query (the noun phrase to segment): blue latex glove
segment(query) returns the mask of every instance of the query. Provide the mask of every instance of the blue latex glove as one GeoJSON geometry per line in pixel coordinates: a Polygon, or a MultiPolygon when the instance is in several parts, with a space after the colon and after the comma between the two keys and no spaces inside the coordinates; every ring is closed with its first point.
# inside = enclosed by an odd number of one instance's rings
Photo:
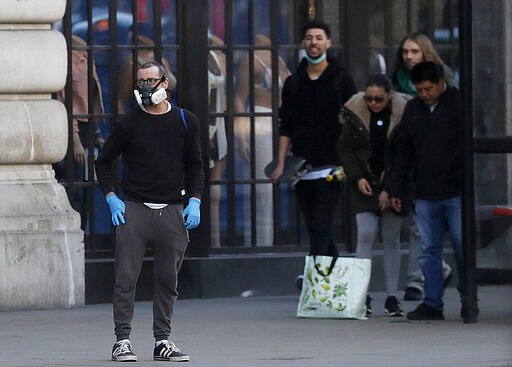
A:
{"type": "Polygon", "coordinates": [[[189,202],[183,212],[183,215],[185,219],[185,223],[184,224],[187,230],[195,229],[200,223],[200,207],[201,201],[198,199],[193,197],[189,199],[189,202]]]}
{"type": "Polygon", "coordinates": [[[126,206],[124,202],[118,198],[115,194],[110,194],[106,199],[110,209],[112,222],[115,226],[119,226],[121,222],[123,225],[125,222],[123,215],[125,212],[125,208],[126,206]]]}

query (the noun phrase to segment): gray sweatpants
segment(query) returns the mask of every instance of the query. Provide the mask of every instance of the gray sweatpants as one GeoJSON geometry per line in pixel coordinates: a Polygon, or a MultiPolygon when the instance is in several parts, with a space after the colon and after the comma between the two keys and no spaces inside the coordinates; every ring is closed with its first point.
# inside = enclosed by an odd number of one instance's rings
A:
{"type": "Polygon", "coordinates": [[[153,318],[153,331],[155,340],[167,340],[171,330],[171,318],[177,295],[177,278],[189,240],[187,231],[184,226],[182,211],[182,205],[169,205],[162,209],[154,210],[141,203],[126,201],[125,217],[126,223],[119,226],[116,232],[115,271],[115,281],[113,295],[113,315],[117,340],[129,338],[134,310],[135,290],[146,250],[149,246],[153,251],[154,258],[153,267],[154,271],[153,318]]]}

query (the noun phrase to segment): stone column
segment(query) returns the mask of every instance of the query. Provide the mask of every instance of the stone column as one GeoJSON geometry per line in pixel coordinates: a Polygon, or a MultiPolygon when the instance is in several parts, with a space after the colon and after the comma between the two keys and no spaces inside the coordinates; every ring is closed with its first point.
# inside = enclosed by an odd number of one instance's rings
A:
{"type": "Polygon", "coordinates": [[[83,233],[80,229],[80,216],[71,207],[64,189],[56,180],[51,164],[62,160],[66,154],[68,134],[66,109],[60,102],[51,99],[51,93],[61,90],[65,86],[67,66],[66,41],[61,33],[51,30],[51,24],[62,19],[66,5],[66,0],[3,0],[0,13],[0,247],[0,310],[17,309],[37,309],[82,306],[84,302],[84,254],[83,233]]]}

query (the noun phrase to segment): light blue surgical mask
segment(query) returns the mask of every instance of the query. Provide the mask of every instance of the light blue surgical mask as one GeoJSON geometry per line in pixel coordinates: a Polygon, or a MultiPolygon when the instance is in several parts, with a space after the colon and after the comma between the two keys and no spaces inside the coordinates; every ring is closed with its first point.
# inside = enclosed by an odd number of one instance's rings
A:
{"type": "Polygon", "coordinates": [[[309,63],[313,64],[317,64],[325,60],[326,58],[326,52],[324,52],[320,57],[316,58],[312,58],[306,53],[305,57],[309,63]]]}

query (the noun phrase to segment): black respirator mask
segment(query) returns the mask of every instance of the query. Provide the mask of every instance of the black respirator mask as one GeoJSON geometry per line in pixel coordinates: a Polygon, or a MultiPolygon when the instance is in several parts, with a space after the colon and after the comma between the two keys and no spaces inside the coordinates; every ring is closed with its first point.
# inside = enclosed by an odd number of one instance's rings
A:
{"type": "Polygon", "coordinates": [[[166,79],[163,76],[158,83],[154,87],[150,86],[146,81],[141,86],[134,90],[134,95],[137,102],[142,109],[143,106],[151,106],[159,104],[167,98],[167,94],[165,89],[157,89],[160,84],[166,79]]]}

